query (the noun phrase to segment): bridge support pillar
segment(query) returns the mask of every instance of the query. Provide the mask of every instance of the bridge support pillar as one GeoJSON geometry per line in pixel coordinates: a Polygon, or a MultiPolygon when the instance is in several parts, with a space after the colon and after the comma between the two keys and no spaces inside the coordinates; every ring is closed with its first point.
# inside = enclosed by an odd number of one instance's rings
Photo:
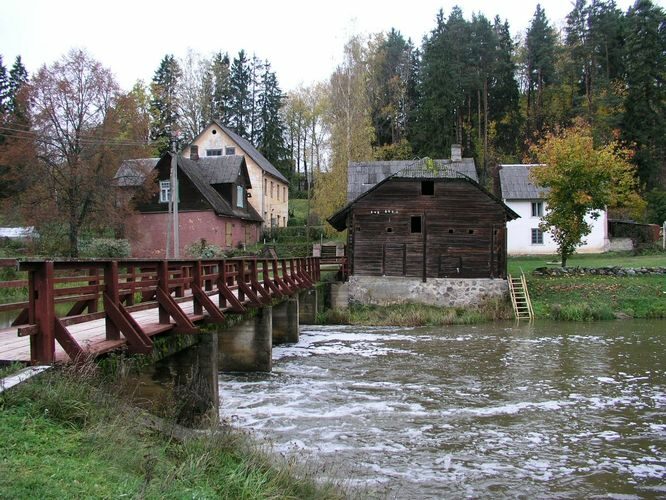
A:
{"type": "Polygon", "coordinates": [[[247,320],[230,328],[219,331],[219,356],[220,370],[224,372],[270,372],[272,368],[272,307],[266,306],[256,310],[255,315],[247,320]]]}
{"type": "Polygon", "coordinates": [[[272,337],[273,345],[288,343],[297,343],[299,339],[299,296],[295,295],[286,298],[283,302],[273,307],[272,328],[273,326],[272,337]]]}
{"type": "Polygon", "coordinates": [[[299,320],[300,324],[315,324],[317,315],[319,311],[319,291],[317,286],[299,293],[299,320]]]}

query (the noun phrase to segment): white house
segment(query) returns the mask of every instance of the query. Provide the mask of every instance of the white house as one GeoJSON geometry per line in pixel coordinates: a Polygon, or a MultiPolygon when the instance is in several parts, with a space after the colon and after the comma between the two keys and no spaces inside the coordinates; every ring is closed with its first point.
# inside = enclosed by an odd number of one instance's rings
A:
{"type": "MultiPolygon", "coordinates": [[[[507,250],[509,255],[524,255],[557,254],[557,245],[548,232],[542,232],[539,227],[542,217],[547,209],[547,205],[544,199],[545,190],[534,185],[529,178],[530,169],[538,165],[500,165],[500,180],[503,202],[518,214],[521,218],[507,222],[507,250]]],[[[575,250],[580,253],[599,253],[608,250],[609,245],[607,211],[600,211],[600,215],[596,220],[588,215],[586,220],[592,227],[591,233],[584,238],[584,243],[575,250]]]]}

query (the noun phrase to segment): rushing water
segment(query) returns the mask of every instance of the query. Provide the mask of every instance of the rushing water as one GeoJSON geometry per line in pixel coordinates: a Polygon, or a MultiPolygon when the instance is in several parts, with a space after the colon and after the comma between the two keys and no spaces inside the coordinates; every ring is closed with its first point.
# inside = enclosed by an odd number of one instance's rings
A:
{"type": "Polygon", "coordinates": [[[571,323],[538,323],[534,326],[494,325],[407,329],[401,328],[306,327],[297,345],[274,348],[273,374],[220,376],[221,414],[271,441],[278,452],[310,456],[323,463],[336,464],[333,474],[389,498],[510,497],[582,497],[623,498],[666,497],[666,322],[619,321],[589,324],[571,323]]]}

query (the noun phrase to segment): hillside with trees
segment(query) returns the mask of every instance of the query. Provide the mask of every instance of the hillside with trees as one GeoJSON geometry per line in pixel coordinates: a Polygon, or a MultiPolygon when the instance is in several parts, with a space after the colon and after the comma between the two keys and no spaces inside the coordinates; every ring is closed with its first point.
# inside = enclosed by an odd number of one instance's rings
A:
{"type": "Polygon", "coordinates": [[[650,0],[638,0],[625,13],[611,0],[577,0],[559,31],[539,4],[525,32],[516,34],[501,16],[490,18],[455,7],[449,12],[433,13],[433,23],[419,44],[392,28],[366,37],[355,35],[345,44],[341,61],[326,81],[284,92],[270,63],[241,49],[235,56],[221,49],[206,56],[190,50],[181,60],[168,53],[157,64],[151,83],[138,81],[130,91],[121,91],[110,70],[81,50],[74,50],[29,76],[20,56],[9,69],[0,58],[0,190],[5,224],[35,225],[41,234],[53,234],[61,251],[74,256],[81,235],[122,235],[122,222],[112,218],[111,174],[123,159],[158,155],[169,149],[176,134],[183,146],[213,120],[218,120],[255,145],[290,181],[291,196],[311,199],[311,211],[324,218],[345,204],[348,161],[432,158],[447,158],[452,144],[462,144],[464,156],[474,156],[481,182],[492,190],[498,164],[537,160],[532,146],[582,120],[588,125],[596,149],[617,142],[630,153],[639,187],[648,204],[643,220],[660,223],[666,210],[666,88],[666,17],[663,9],[650,0]]]}

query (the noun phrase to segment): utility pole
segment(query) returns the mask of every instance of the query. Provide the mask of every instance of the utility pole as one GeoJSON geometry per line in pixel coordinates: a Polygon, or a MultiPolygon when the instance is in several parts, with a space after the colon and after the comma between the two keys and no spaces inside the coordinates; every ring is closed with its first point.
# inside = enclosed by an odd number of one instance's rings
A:
{"type": "Polygon", "coordinates": [[[179,226],[178,203],[178,187],[177,164],[177,137],[175,133],[171,137],[172,154],[171,161],[171,177],[170,181],[171,187],[171,195],[173,210],[173,219],[172,223],[173,229],[173,240],[174,246],[173,257],[176,259],[180,258],[179,243],[179,226]]]}

